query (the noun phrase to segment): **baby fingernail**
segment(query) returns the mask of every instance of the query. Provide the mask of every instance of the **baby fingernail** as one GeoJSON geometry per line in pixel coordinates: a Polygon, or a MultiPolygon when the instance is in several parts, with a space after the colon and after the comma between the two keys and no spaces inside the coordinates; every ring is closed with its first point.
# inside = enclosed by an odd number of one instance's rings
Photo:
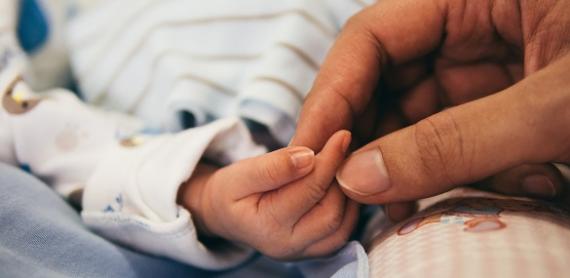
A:
{"type": "Polygon", "coordinates": [[[340,185],[345,189],[354,193],[365,196],[377,194],[387,190],[390,186],[390,182],[387,170],[383,158],[382,154],[378,148],[373,148],[375,149],[357,153],[348,158],[344,165],[340,169],[337,174],[337,179],[340,185]]]}
{"type": "Polygon", "coordinates": [[[543,175],[532,175],[523,179],[521,187],[527,193],[531,195],[543,197],[548,197],[550,198],[555,196],[556,192],[555,187],[552,181],[547,177],[543,175]]]}
{"type": "Polygon", "coordinates": [[[298,169],[303,169],[312,165],[314,161],[315,154],[314,153],[311,149],[304,147],[296,147],[289,150],[290,156],[292,160],[294,166],[298,169]]]}

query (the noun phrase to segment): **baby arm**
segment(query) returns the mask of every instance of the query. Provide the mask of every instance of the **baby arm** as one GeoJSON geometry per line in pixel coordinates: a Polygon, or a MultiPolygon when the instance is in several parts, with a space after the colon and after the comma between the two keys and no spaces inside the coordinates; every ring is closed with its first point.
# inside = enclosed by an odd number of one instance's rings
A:
{"type": "Polygon", "coordinates": [[[218,170],[205,165],[200,166],[191,179],[180,190],[179,201],[192,212],[195,222],[203,235],[218,237],[235,242],[246,244],[273,258],[287,260],[326,255],[341,247],[347,240],[357,219],[357,205],[346,198],[334,182],[335,172],[344,158],[347,147],[350,142],[350,134],[344,130],[332,136],[320,154],[316,155],[309,149],[304,147],[290,147],[257,157],[244,160],[218,170]]]}

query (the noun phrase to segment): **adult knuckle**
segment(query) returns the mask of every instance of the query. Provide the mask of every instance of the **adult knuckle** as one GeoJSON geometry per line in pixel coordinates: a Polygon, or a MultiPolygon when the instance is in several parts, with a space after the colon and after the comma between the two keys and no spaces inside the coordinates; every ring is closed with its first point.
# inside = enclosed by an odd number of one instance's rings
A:
{"type": "Polygon", "coordinates": [[[459,126],[455,120],[453,114],[447,111],[443,111],[419,122],[415,127],[414,133],[415,137],[415,143],[417,147],[421,164],[426,173],[439,175],[450,184],[456,184],[456,177],[453,176],[453,168],[462,167],[470,168],[469,164],[472,158],[472,152],[469,151],[465,143],[463,133],[459,126]]]}

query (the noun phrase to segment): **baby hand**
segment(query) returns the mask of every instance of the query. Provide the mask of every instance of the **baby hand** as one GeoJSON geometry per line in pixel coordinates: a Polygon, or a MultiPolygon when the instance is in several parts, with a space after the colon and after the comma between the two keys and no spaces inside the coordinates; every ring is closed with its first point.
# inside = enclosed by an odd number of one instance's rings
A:
{"type": "Polygon", "coordinates": [[[194,220],[203,233],[212,236],[217,236],[231,241],[244,243],[273,258],[286,260],[327,255],[344,245],[354,227],[357,217],[357,205],[345,197],[334,181],[336,171],[345,157],[345,153],[350,141],[350,133],[341,130],[332,137],[317,156],[309,149],[304,147],[289,147],[261,156],[241,161],[216,171],[202,168],[207,174],[196,173],[190,181],[191,185],[181,190],[182,203],[192,212],[194,220]]]}

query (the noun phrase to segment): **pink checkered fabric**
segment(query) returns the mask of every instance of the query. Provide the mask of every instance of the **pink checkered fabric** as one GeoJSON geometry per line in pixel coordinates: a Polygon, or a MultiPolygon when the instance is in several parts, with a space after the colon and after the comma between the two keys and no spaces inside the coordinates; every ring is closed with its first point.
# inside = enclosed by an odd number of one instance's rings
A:
{"type": "Polygon", "coordinates": [[[372,277],[501,277],[507,278],[534,277],[570,277],[570,215],[567,211],[546,203],[517,199],[498,199],[486,197],[467,197],[474,194],[461,194],[465,197],[445,200],[425,210],[408,220],[391,228],[378,236],[369,249],[370,272],[372,277]]]}

